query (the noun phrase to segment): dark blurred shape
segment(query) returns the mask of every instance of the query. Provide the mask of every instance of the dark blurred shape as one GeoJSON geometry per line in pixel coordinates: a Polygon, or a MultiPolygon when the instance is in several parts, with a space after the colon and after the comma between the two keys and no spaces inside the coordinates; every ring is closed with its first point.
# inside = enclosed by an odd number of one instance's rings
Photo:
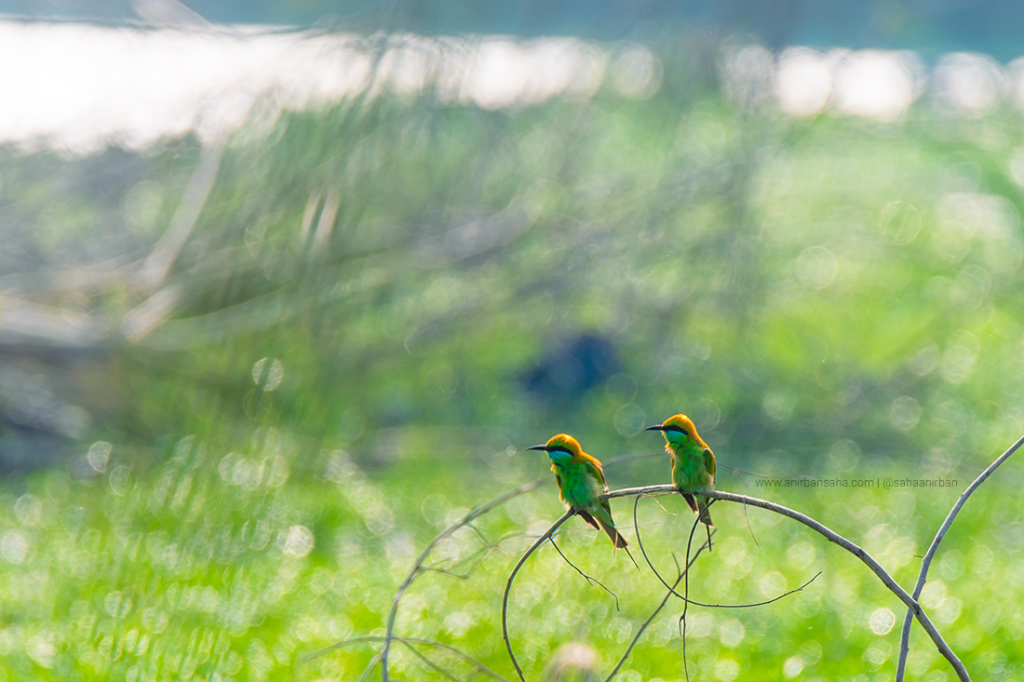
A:
{"type": "Polygon", "coordinates": [[[91,426],[92,414],[75,403],[86,402],[80,383],[84,371],[101,361],[102,352],[86,351],[76,348],[52,348],[21,346],[7,346],[0,361],[0,472],[25,471],[58,464],[67,459],[76,448],[76,441],[85,436],[91,426]]]}
{"type": "Polygon", "coordinates": [[[526,390],[544,399],[562,402],[574,399],[595,386],[603,384],[609,377],[621,371],[621,364],[616,347],[606,338],[593,334],[584,334],[551,350],[532,367],[523,373],[520,379],[526,390]]]}

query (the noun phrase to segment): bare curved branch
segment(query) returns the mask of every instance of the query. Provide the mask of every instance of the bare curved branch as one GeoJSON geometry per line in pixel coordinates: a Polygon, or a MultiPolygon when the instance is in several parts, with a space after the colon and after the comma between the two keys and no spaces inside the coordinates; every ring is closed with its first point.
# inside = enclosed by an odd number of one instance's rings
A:
{"type": "Polygon", "coordinates": [[[522,556],[510,574],[505,587],[502,605],[502,622],[503,636],[509,656],[521,681],[526,682],[524,676],[513,651],[507,629],[507,604],[512,584],[515,577],[526,560],[546,541],[552,536],[563,523],[577,512],[570,510],[566,512],[546,530],[522,556]]]}
{"type": "MultiPolygon", "coordinates": [[[[714,490],[705,490],[700,493],[708,497],[762,508],[786,516],[803,524],[849,552],[870,568],[887,588],[901,600],[912,612],[930,637],[940,653],[948,660],[962,682],[970,681],[970,677],[960,659],[955,655],[939,633],[918,602],[912,597],[864,550],[812,518],[783,506],[757,498],[714,490]]],[[[657,485],[611,491],[602,495],[603,499],[621,497],[671,494],[677,491],[672,485],[657,485]]]]}
{"type": "MultiPolygon", "coordinates": [[[[416,637],[393,636],[392,640],[404,644],[414,651],[410,645],[414,643],[427,645],[446,650],[458,656],[472,665],[480,672],[500,682],[512,682],[504,676],[492,670],[472,656],[453,646],[434,640],[416,637]]],[[[300,659],[305,662],[334,650],[353,644],[372,642],[383,642],[386,637],[377,635],[358,637],[340,641],[300,659]]]]}
{"type": "Polygon", "coordinates": [[[412,654],[413,654],[429,667],[439,674],[454,682],[461,682],[461,680],[446,669],[436,663],[425,654],[417,649],[406,641],[399,639],[395,641],[398,641],[406,646],[412,654]]]}
{"type": "MultiPolygon", "coordinates": [[[[643,634],[657,615],[661,612],[673,594],[668,592],[659,605],[645,622],[640,627],[627,648],[620,658],[615,667],[606,678],[604,682],[610,682],[617,675],[621,668],[628,659],[631,652],[643,634]]],[[[684,577],[689,569],[699,556],[702,551],[708,547],[706,541],[697,551],[694,556],[687,564],[685,569],[678,571],[678,576],[672,588],[675,588],[684,577]]],[[[679,568],[677,561],[677,569],[679,568]]]]}
{"type": "MultiPolygon", "coordinates": [[[[678,622],[680,631],[681,646],[684,671],[687,682],[690,682],[686,652],[686,640],[685,635],[686,617],[687,609],[690,603],[688,599],[689,587],[689,573],[687,569],[684,578],[684,591],[687,597],[684,601],[683,610],[678,622]]],[[[693,522],[687,542],[686,561],[688,565],[694,535],[703,513],[693,522]]],[[[710,526],[704,526],[707,530],[708,534],[707,544],[709,553],[711,552],[711,541],[710,526]]],[[[634,521],[636,518],[636,510],[638,506],[639,497],[637,497],[634,507],[634,521]]],[[[678,564],[673,553],[673,560],[678,564]]],[[[713,504],[714,500],[707,505],[713,504]]],[[[670,591],[674,592],[674,588],[670,591]]]]}
{"type": "MultiPolygon", "coordinates": [[[[650,560],[643,545],[637,521],[637,507],[642,495],[637,495],[635,499],[634,512],[634,522],[637,542],[648,565],[654,574],[669,591],[669,595],[673,595],[682,600],[687,604],[709,608],[736,609],[757,607],[767,605],[804,589],[820,576],[821,571],[799,587],[762,602],[745,604],[710,604],[697,601],[675,591],[674,586],[670,586],[650,560]]],[[[699,517],[694,524],[688,544],[689,548],[693,533],[699,522],[699,517]]],[[[710,537],[701,548],[707,547],[710,543],[710,537]]],[[[705,527],[710,533],[710,528],[705,527]]]]}
{"type": "Polygon", "coordinates": [[[399,604],[406,591],[418,575],[424,571],[423,565],[430,553],[438,544],[461,528],[469,524],[476,518],[485,514],[510,499],[553,481],[553,477],[536,480],[519,487],[473,510],[460,520],[450,526],[439,534],[428,544],[417,558],[415,562],[396,592],[388,616],[385,638],[381,654],[382,682],[388,682],[389,678],[388,655],[390,651],[390,643],[395,638],[394,630],[399,604]]]}
{"type": "MultiPolygon", "coordinates": [[[[1005,461],[1024,443],[1023,435],[999,457],[995,460],[972,482],[958,499],[936,534],[924,557],[917,582],[912,595],[915,600],[919,598],[925,584],[930,564],[937,551],[938,547],[960,510],[974,491],[1005,461]]],[[[906,661],[909,650],[909,639],[912,621],[912,611],[908,608],[901,631],[901,639],[899,656],[897,665],[896,682],[902,682],[904,678],[906,661]]]]}

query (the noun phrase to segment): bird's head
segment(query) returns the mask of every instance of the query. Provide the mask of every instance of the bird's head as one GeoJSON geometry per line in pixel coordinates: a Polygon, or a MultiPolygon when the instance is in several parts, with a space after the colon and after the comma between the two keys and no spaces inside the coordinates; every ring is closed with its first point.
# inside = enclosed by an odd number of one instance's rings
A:
{"type": "Polygon", "coordinates": [[[579,457],[582,450],[580,445],[576,439],[567,434],[557,434],[548,440],[546,444],[529,447],[528,450],[541,450],[547,452],[553,463],[565,463],[579,457]]]}
{"type": "Polygon", "coordinates": [[[690,418],[683,414],[678,414],[670,417],[660,424],[653,425],[643,430],[654,430],[661,431],[669,444],[673,446],[678,446],[688,441],[692,441],[706,448],[708,447],[700,437],[697,432],[694,424],[690,418]]]}

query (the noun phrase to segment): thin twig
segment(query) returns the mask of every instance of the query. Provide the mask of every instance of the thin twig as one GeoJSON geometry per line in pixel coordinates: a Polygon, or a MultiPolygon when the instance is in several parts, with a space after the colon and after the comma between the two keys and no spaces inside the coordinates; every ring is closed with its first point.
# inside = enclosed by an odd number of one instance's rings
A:
{"type": "MultiPolygon", "coordinates": [[[[659,606],[654,610],[650,616],[641,626],[625,651],[620,658],[615,667],[607,677],[604,682],[610,682],[618,673],[621,668],[628,659],[631,652],[645,631],[665,606],[668,601],[671,597],[671,592],[665,594],[665,596],[659,606]]],[[[691,561],[686,565],[686,569],[681,569],[677,562],[677,570],[678,576],[673,586],[674,589],[683,578],[685,573],[697,559],[699,555],[707,546],[706,543],[699,548],[691,561]]]]}
{"type": "Polygon", "coordinates": [[[709,509],[714,504],[715,500],[712,499],[710,502],[706,502],[704,508],[698,516],[698,521],[707,518],[709,524],[705,524],[705,528],[707,533],[708,543],[708,550],[711,554],[711,531],[709,509]]]}
{"type": "Polygon", "coordinates": [[[744,519],[751,537],[755,543],[758,548],[763,550],[758,541],[751,526],[748,514],[747,513],[746,505],[742,506],[743,511],[744,519]]]}
{"type": "MultiPolygon", "coordinates": [[[[684,672],[687,682],[689,682],[690,678],[688,670],[688,664],[686,654],[686,639],[685,634],[686,620],[686,615],[690,600],[688,599],[689,581],[689,571],[687,570],[684,577],[684,592],[687,596],[684,598],[683,611],[679,620],[680,637],[684,672]]],[[[694,535],[696,531],[697,526],[700,521],[700,516],[697,517],[691,528],[687,543],[686,561],[688,565],[694,535]]],[[[710,528],[708,528],[709,533],[708,538],[708,551],[711,552],[711,547],[710,528]]],[[[676,594],[674,588],[668,588],[672,594],[676,594]]],[[[657,574],[652,565],[652,570],[657,574]]],[[[662,577],[658,575],[659,579],[662,577]]]]}
{"type": "Polygon", "coordinates": [[[339,641],[305,656],[300,660],[304,663],[330,652],[352,644],[383,641],[384,638],[380,636],[363,636],[339,641]]]}
{"type": "Polygon", "coordinates": [[[439,573],[437,574],[445,575],[462,580],[466,580],[470,577],[470,573],[457,573],[451,570],[431,567],[422,567],[422,572],[439,573]]]}
{"type": "Polygon", "coordinates": [[[526,533],[520,532],[509,532],[494,543],[493,550],[507,556],[511,553],[501,548],[502,544],[510,540],[521,538],[526,536],[526,533]]]}
{"type": "Polygon", "coordinates": [[[747,471],[734,466],[719,462],[717,465],[718,468],[725,468],[735,473],[747,475],[762,478],[772,478],[778,474],[762,474],[760,473],[747,471]]]}
{"type": "MultiPolygon", "coordinates": [[[[453,562],[449,568],[442,568],[436,565],[426,566],[421,567],[422,572],[434,572],[465,580],[469,578],[473,572],[477,569],[490,554],[498,549],[497,544],[492,544],[488,544],[480,548],[464,558],[453,562]],[[463,573],[456,572],[456,569],[464,565],[468,566],[463,573]]],[[[444,563],[447,559],[437,562],[437,564],[444,563]]]]}
{"type": "Polygon", "coordinates": [[[514,654],[507,629],[507,604],[512,584],[517,573],[528,558],[546,541],[551,537],[558,528],[576,512],[568,510],[559,519],[552,524],[522,556],[510,574],[506,584],[503,598],[501,618],[502,622],[503,636],[509,656],[521,681],[526,682],[525,678],[514,654]]]}
{"type": "Polygon", "coordinates": [[[446,677],[454,682],[462,682],[460,679],[439,665],[432,660],[422,652],[417,649],[408,642],[398,638],[398,641],[403,644],[418,658],[431,668],[443,676],[446,677]]]}
{"type": "Polygon", "coordinates": [[[474,531],[481,541],[485,544],[491,544],[482,531],[473,523],[469,523],[465,525],[474,531]]]}
{"type": "MultiPolygon", "coordinates": [[[[688,597],[688,581],[686,587],[685,594],[680,594],[674,590],[654,566],[646,553],[637,522],[637,505],[643,495],[636,495],[634,509],[634,522],[638,545],[646,562],[660,582],[669,590],[671,594],[682,600],[687,604],[709,608],[736,609],[759,607],[773,603],[805,588],[819,576],[821,571],[801,586],[763,602],[743,604],[710,604],[694,600],[688,597]]],[[[688,544],[687,562],[689,554],[689,548],[693,538],[693,533],[696,529],[700,519],[697,518],[692,528],[688,544]]]]}
{"type": "Polygon", "coordinates": [[[670,516],[677,516],[678,514],[674,512],[669,511],[668,508],[663,505],[660,500],[655,497],[651,499],[653,499],[655,503],[661,508],[663,512],[670,516]]]}
{"type": "Polygon", "coordinates": [[[615,599],[616,611],[620,611],[618,596],[600,581],[590,576],[577,567],[574,563],[569,560],[555,542],[553,536],[549,540],[566,563],[567,563],[590,583],[592,584],[596,584],[610,594],[615,599]]]}
{"type": "MultiPolygon", "coordinates": [[[[954,505],[936,534],[924,557],[917,582],[912,595],[915,600],[919,598],[925,584],[930,564],[942,540],[961,509],[974,491],[1005,461],[1024,443],[1024,435],[988,466],[967,488],[954,505]]],[[[906,661],[909,650],[909,639],[912,621],[912,611],[908,609],[902,628],[899,657],[897,665],[896,682],[902,682],[904,678],[906,661]]]]}
{"type": "MultiPolygon", "coordinates": [[[[949,662],[962,682],[970,681],[970,677],[962,663],[941,636],[919,603],[912,597],[864,550],[812,518],[783,506],[757,498],[714,490],[703,490],[700,494],[714,498],[759,507],[788,517],[805,525],[852,554],[871,569],[886,587],[908,607],[928,634],[939,651],[949,662]]],[[[670,494],[676,491],[675,487],[670,485],[651,486],[616,490],[601,495],[603,499],[629,496],[670,494]]]]}
{"type": "MultiPolygon", "coordinates": [[[[473,665],[476,669],[500,682],[512,682],[507,678],[492,670],[475,658],[455,647],[435,640],[413,637],[393,636],[391,640],[400,642],[404,644],[413,643],[423,644],[446,650],[455,654],[473,665]]],[[[385,636],[363,636],[340,641],[300,659],[305,662],[329,652],[353,644],[371,642],[384,642],[385,636]]]]}
{"type": "Polygon", "coordinates": [[[367,679],[372,671],[380,660],[381,658],[381,653],[376,653],[362,674],[359,678],[359,682],[362,682],[367,679]]]}
{"type": "Polygon", "coordinates": [[[417,576],[422,572],[424,563],[431,552],[438,544],[464,526],[470,524],[473,520],[499,506],[508,500],[553,481],[553,477],[533,481],[503,495],[471,511],[459,521],[453,524],[443,531],[432,540],[421,553],[399,587],[393,599],[387,622],[385,638],[381,654],[382,676],[382,682],[389,682],[388,656],[391,642],[395,637],[394,630],[399,604],[406,591],[417,576]]]}
{"type": "Polygon", "coordinates": [[[448,650],[470,663],[479,671],[487,675],[500,682],[511,682],[508,678],[492,670],[477,659],[462,651],[450,645],[428,639],[412,637],[401,637],[397,639],[405,643],[414,642],[448,650]]]}

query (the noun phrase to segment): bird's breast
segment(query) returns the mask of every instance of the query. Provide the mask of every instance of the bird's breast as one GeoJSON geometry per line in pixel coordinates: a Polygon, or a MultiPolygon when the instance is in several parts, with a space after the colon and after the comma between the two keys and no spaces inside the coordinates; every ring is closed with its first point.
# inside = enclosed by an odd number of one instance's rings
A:
{"type": "Polygon", "coordinates": [[[575,508],[584,508],[596,504],[603,492],[603,488],[597,479],[583,471],[574,467],[567,467],[561,472],[562,484],[561,495],[564,503],[575,508]]]}

